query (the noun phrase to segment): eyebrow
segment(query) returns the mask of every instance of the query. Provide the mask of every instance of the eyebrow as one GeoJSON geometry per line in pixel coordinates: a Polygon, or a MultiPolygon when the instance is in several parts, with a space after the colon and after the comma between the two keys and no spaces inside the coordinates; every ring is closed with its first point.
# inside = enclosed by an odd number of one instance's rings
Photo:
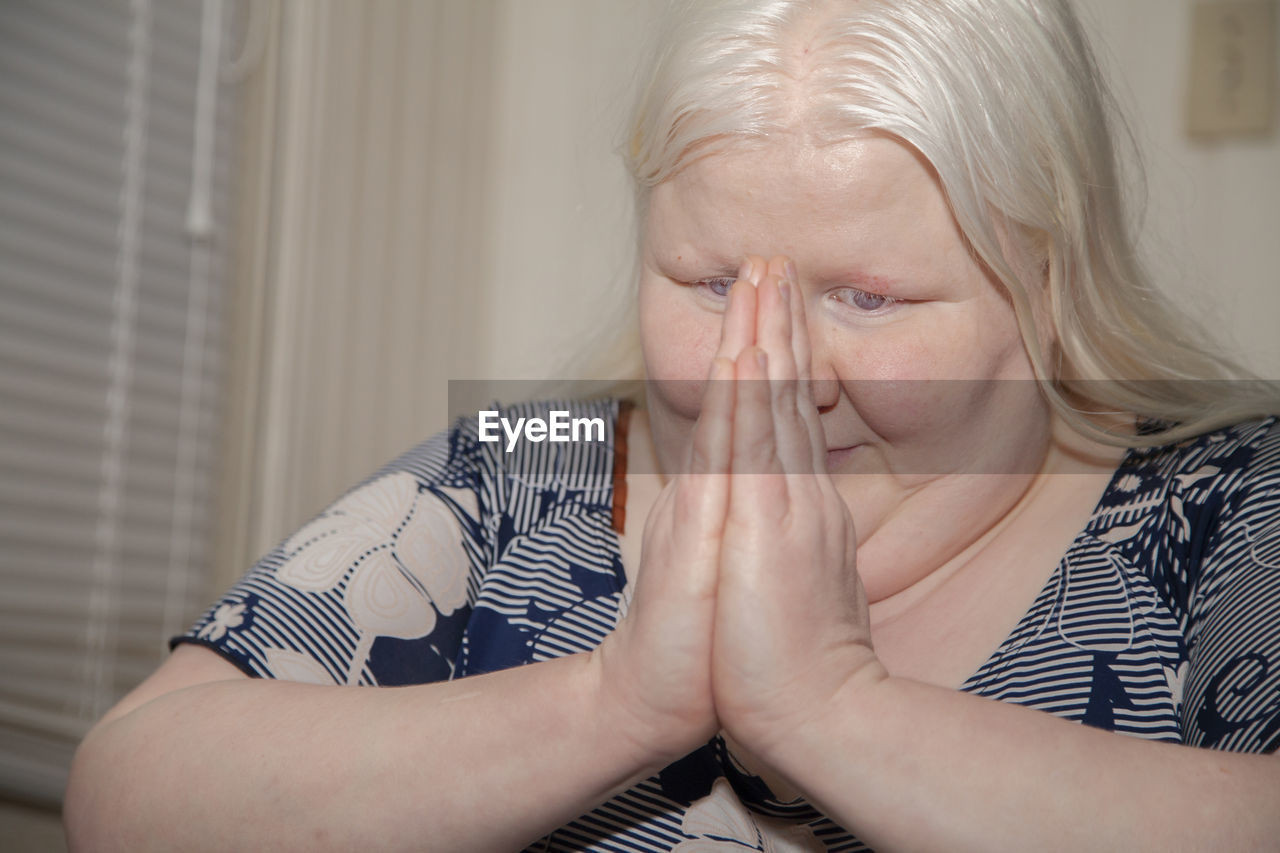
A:
{"type": "Polygon", "coordinates": [[[889,276],[878,274],[855,268],[850,271],[849,282],[868,292],[877,293],[883,293],[899,284],[899,280],[889,276]]]}
{"type": "Polygon", "coordinates": [[[660,249],[651,245],[650,250],[655,260],[661,265],[685,269],[694,268],[726,271],[731,274],[736,272],[743,258],[730,259],[717,252],[710,252],[688,243],[678,247],[660,249]]]}
{"type": "MultiPolygon", "coordinates": [[[[742,260],[742,256],[731,258],[717,251],[686,242],[676,248],[649,246],[656,262],[677,271],[687,272],[693,268],[711,275],[735,275],[742,260]]],[[[857,288],[866,292],[883,295],[900,286],[903,280],[899,277],[873,271],[855,264],[845,266],[833,265],[834,274],[823,276],[818,280],[826,284],[840,284],[857,288]]]]}

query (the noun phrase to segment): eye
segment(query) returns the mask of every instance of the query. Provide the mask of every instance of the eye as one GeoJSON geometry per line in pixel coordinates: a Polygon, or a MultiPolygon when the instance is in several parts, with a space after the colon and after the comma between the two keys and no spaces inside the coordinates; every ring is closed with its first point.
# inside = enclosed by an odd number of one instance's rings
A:
{"type": "Polygon", "coordinates": [[[891,297],[880,294],[873,293],[853,288],[844,288],[836,292],[835,296],[842,302],[865,312],[877,312],[900,302],[891,297]]]}
{"type": "Polygon", "coordinates": [[[735,280],[733,277],[719,277],[713,278],[703,279],[693,282],[693,286],[703,290],[714,296],[721,298],[727,297],[728,293],[732,286],[735,280]]]}

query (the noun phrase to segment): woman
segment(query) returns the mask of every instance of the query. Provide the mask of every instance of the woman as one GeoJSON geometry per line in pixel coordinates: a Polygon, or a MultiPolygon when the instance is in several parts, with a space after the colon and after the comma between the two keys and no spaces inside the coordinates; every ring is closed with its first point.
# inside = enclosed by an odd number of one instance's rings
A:
{"type": "Polygon", "coordinates": [[[1037,0],[694,3],[675,12],[638,109],[629,151],[643,225],[637,310],[648,392],[644,410],[612,402],[516,405],[502,415],[528,418],[560,409],[608,420],[607,442],[570,446],[523,442],[508,455],[467,420],[389,466],[276,549],[194,627],[167,662],[93,730],[79,752],[66,807],[73,843],[87,847],[462,849],[887,849],[1260,849],[1280,839],[1280,758],[1280,636],[1280,437],[1269,396],[1216,382],[1232,374],[1142,282],[1128,247],[1097,74],[1068,5],[1037,0]],[[398,690],[344,690],[342,684],[410,685],[398,690]]]}

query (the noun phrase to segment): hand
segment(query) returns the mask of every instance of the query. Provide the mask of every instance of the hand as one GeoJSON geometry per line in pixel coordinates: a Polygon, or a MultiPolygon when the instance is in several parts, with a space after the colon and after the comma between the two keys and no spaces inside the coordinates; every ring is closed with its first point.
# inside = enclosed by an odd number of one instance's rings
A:
{"type": "Polygon", "coordinates": [[[596,652],[604,695],[609,709],[619,709],[633,724],[624,727],[641,749],[652,749],[666,764],[708,741],[719,728],[711,688],[711,652],[721,542],[728,508],[734,361],[756,334],[746,313],[735,323],[726,323],[694,431],[684,473],[673,476],[658,497],[646,520],[634,593],[627,616],[596,652]]]}
{"type": "Polygon", "coordinates": [[[716,598],[712,678],[716,710],[722,724],[734,739],[768,762],[771,747],[789,731],[820,711],[845,684],[861,676],[883,677],[884,672],[872,650],[867,600],[856,570],[856,537],[850,513],[827,473],[825,438],[809,385],[810,355],[803,299],[785,259],[775,258],[754,290],[735,284],[725,326],[754,325],[756,346],[744,349],[735,362],[735,396],[732,414],[732,474],[716,598]]]}

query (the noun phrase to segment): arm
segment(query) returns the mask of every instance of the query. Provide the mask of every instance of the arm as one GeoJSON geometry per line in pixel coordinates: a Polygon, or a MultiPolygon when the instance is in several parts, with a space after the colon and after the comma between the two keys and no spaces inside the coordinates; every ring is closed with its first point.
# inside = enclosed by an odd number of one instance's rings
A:
{"type": "Polygon", "coordinates": [[[1280,756],[1230,753],[1138,739],[1080,725],[1034,710],[877,673],[873,669],[850,681],[814,718],[793,728],[762,754],[834,820],[856,830],[866,841],[881,850],[1020,850],[1095,849],[1172,851],[1280,849],[1280,756]]]}
{"type": "Polygon", "coordinates": [[[66,801],[66,818],[72,849],[400,849],[515,850],[583,812],[669,761],[658,743],[642,744],[624,735],[637,729],[631,710],[609,702],[597,655],[580,655],[451,682],[401,688],[344,688],[250,679],[207,649],[184,645],[140,688],[91,731],[76,755],[66,801]]]}

